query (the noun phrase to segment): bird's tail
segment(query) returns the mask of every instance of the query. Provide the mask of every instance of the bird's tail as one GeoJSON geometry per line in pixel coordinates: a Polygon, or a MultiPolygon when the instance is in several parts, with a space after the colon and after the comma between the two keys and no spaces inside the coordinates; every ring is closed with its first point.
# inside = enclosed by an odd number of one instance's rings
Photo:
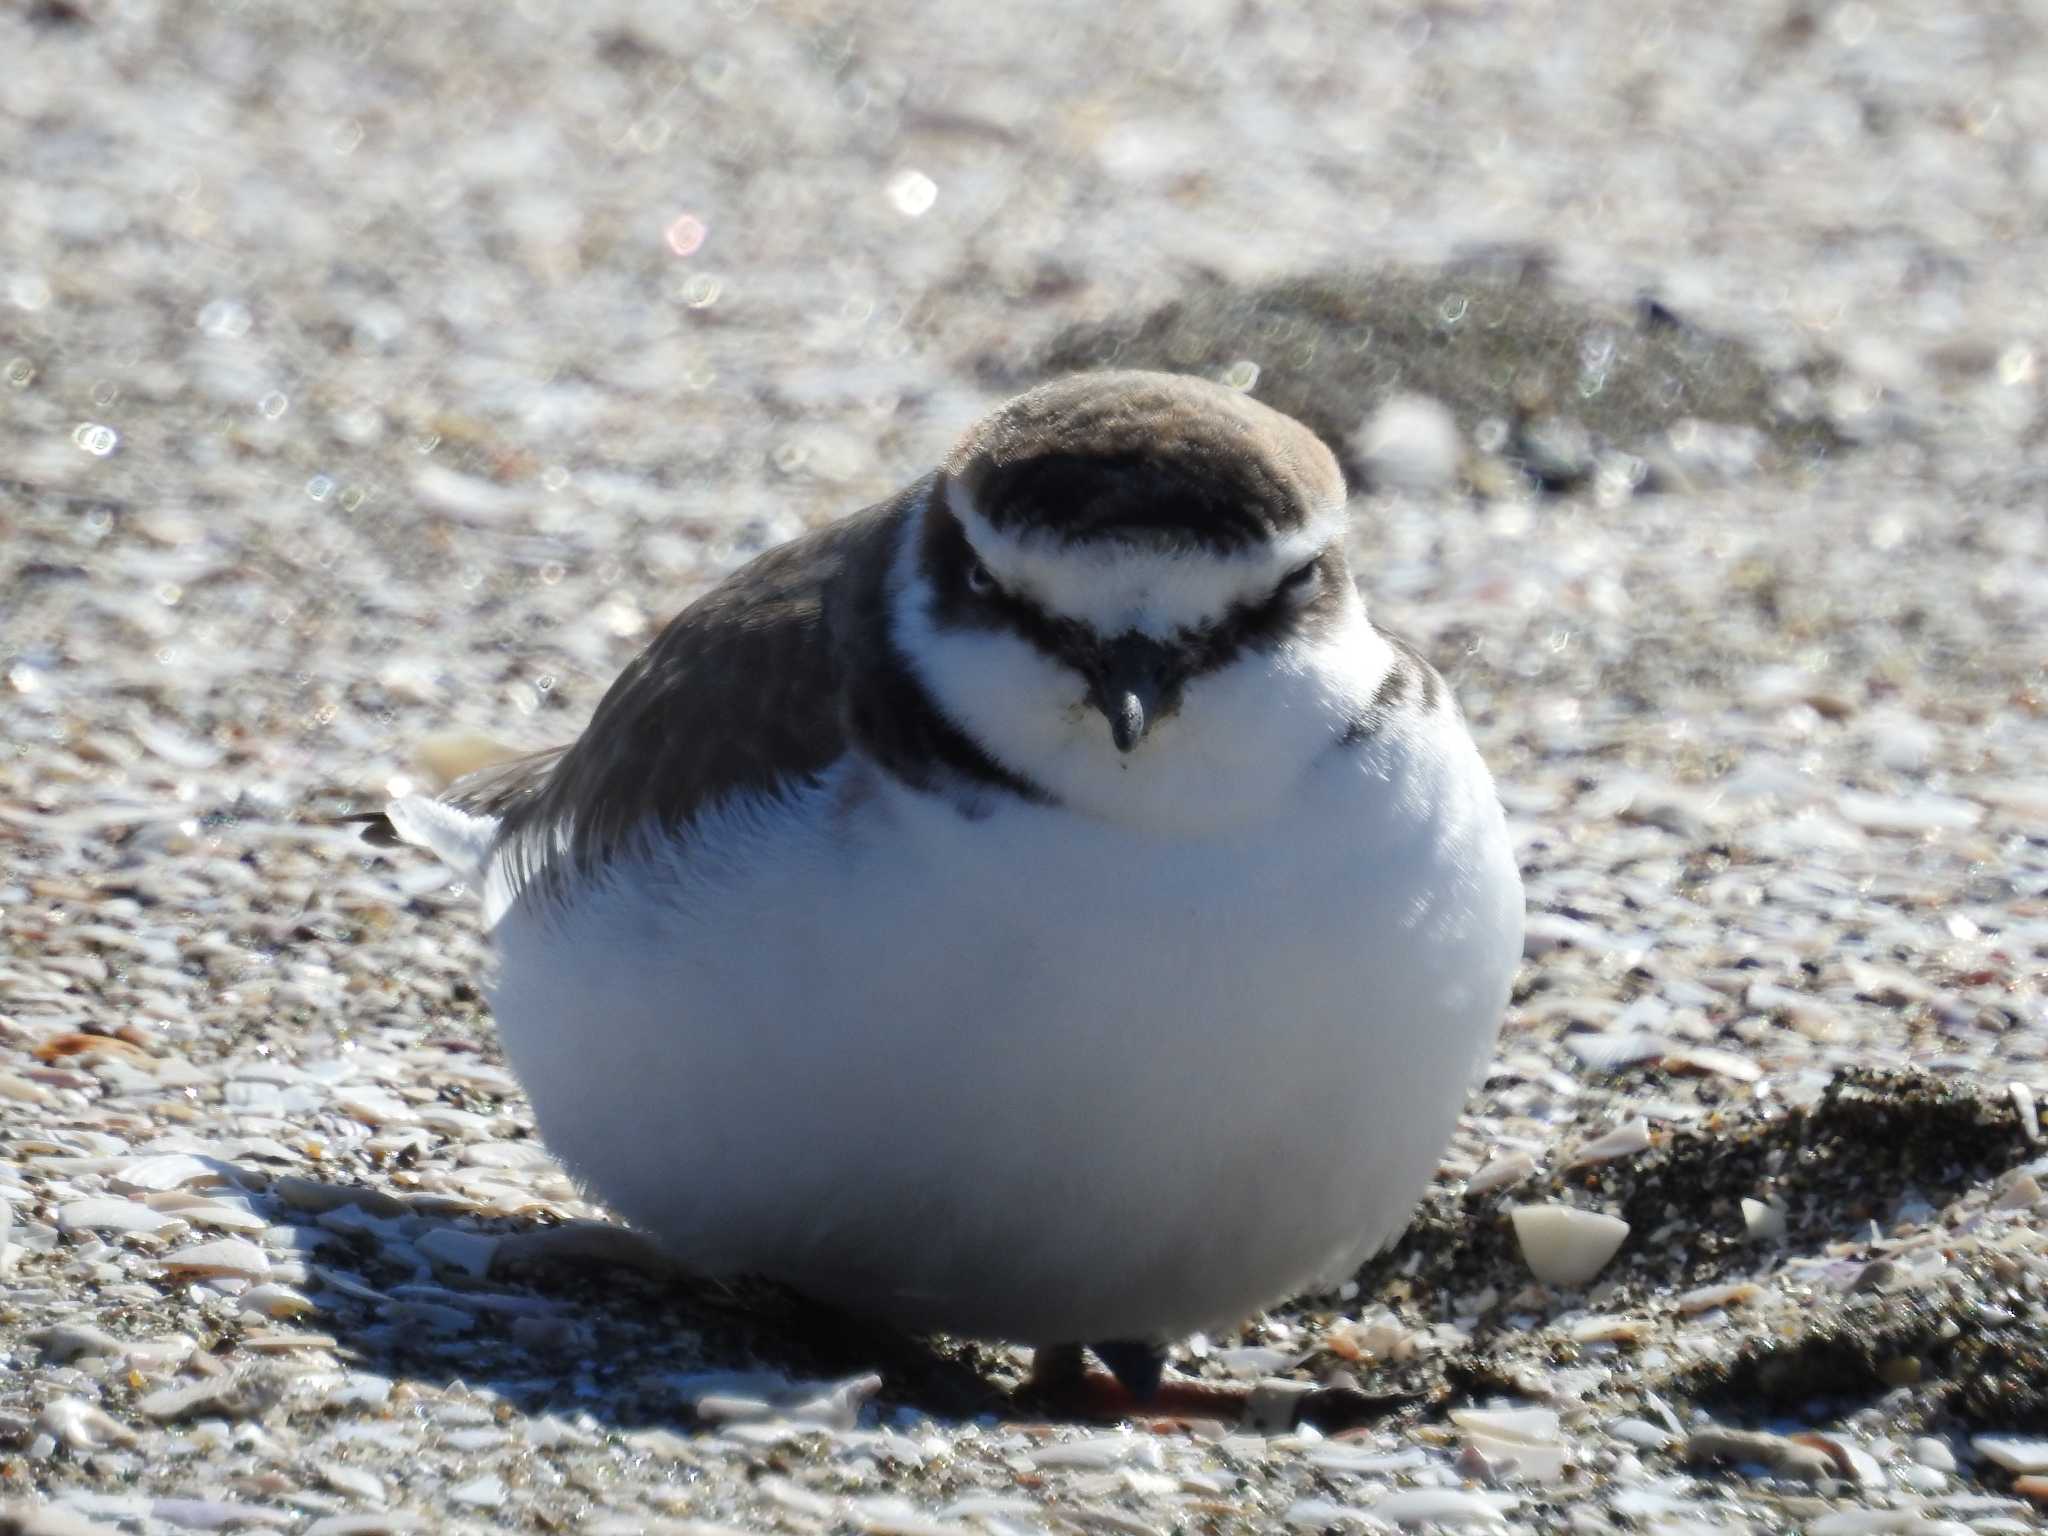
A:
{"type": "Polygon", "coordinates": [[[433,797],[413,794],[391,802],[384,811],[351,818],[363,823],[365,841],[385,845],[406,844],[427,849],[467,881],[481,882],[501,826],[499,817],[473,813],[433,797]]]}

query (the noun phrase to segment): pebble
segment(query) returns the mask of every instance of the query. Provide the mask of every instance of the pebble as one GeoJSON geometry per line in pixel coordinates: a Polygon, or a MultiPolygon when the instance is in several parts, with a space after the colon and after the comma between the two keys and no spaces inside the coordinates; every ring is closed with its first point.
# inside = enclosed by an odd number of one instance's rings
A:
{"type": "Polygon", "coordinates": [[[1606,1433],[1629,1444],[1644,1448],[1661,1450],[1670,1446],[1675,1438],[1669,1428],[1634,1417],[1621,1417],[1605,1425],[1606,1433]]]}
{"type": "Polygon", "coordinates": [[[1784,1211],[1761,1200],[1745,1197],[1739,1203],[1747,1236],[1754,1241],[1765,1242],[1778,1241],[1787,1237],[1789,1231],[1787,1215],[1784,1211]]]}
{"type": "Polygon", "coordinates": [[[1397,394],[1382,402],[1363,422],[1352,444],[1370,488],[1425,494],[1447,491],[1456,484],[1465,450],[1457,421],[1450,409],[1434,398],[1414,394],[1397,394]]]}
{"type": "Polygon", "coordinates": [[[1942,1473],[1954,1473],[1958,1467],[1954,1453],[1944,1440],[1923,1436],[1914,1439],[1911,1445],[1911,1457],[1920,1465],[1942,1473]]]}
{"type": "Polygon", "coordinates": [[[1590,479],[1598,463],[1592,434],[1577,420],[1559,415],[1541,415],[1524,422],[1509,450],[1543,489],[1555,492],[1569,491],[1590,479]]]}
{"type": "Polygon", "coordinates": [[[483,1278],[489,1275],[501,1239],[491,1236],[443,1226],[414,1239],[414,1246],[438,1269],[451,1269],[474,1278],[483,1278]]]}

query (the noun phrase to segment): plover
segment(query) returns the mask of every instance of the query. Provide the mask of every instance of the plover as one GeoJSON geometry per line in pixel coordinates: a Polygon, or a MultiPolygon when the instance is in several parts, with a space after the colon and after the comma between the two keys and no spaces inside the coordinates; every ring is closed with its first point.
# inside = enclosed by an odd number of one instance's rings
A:
{"type": "Polygon", "coordinates": [[[1057,1376],[1089,1345],[1140,1400],[1157,1388],[1166,1344],[1348,1273],[1399,1230],[1430,1177],[1497,1029],[1521,947],[1522,889],[1491,779],[1438,672],[1369,619],[1347,559],[1346,489],[1331,453],[1301,424],[1225,387],[1175,375],[1102,371],[1013,398],[973,426],[939,468],[887,501],[763,554],[682,611],[613,684],[576,742],[388,807],[388,827],[476,880],[500,960],[490,1006],[546,1142],[572,1172],[695,1272],[761,1274],[845,1310],[910,1328],[1031,1343],[1057,1376]]]}

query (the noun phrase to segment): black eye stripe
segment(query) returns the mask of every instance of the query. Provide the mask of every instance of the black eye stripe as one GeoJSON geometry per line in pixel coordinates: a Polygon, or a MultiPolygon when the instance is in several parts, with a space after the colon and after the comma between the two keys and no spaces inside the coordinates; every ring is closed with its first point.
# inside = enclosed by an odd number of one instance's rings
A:
{"type": "MultiPolygon", "coordinates": [[[[957,519],[949,514],[927,514],[920,556],[934,595],[934,617],[952,628],[1008,629],[1052,660],[1084,671],[1107,638],[1083,622],[1054,613],[989,577],[986,589],[972,577],[976,568],[985,569],[957,519]]],[[[1289,571],[1271,592],[1236,603],[1213,622],[1180,630],[1166,643],[1181,656],[1187,679],[1222,669],[1247,649],[1265,648],[1299,632],[1342,591],[1339,580],[1324,579],[1321,592],[1304,603],[1298,596],[1309,581],[1343,573],[1342,554],[1333,548],[1289,571]]]]}

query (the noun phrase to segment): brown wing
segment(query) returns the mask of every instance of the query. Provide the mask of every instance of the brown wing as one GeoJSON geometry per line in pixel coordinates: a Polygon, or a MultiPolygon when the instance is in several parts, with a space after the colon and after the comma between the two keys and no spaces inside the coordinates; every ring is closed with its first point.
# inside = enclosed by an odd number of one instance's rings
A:
{"type": "Polygon", "coordinates": [[[837,637],[840,612],[879,612],[879,604],[860,595],[881,586],[896,529],[918,487],[891,500],[789,542],[760,556],[682,612],[613,682],[580,739],[549,760],[507,765],[504,778],[474,789],[473,807],[504,816],[504,839],[522,839],[530,869],[553,862],[566,825],[571,856],[578,864],[602,858],[650,820],[669,827],[685,826],[702,808],[736,792],[766,792],[819,774],[847,749],[844,694],[848,646],[837,637]]]}

